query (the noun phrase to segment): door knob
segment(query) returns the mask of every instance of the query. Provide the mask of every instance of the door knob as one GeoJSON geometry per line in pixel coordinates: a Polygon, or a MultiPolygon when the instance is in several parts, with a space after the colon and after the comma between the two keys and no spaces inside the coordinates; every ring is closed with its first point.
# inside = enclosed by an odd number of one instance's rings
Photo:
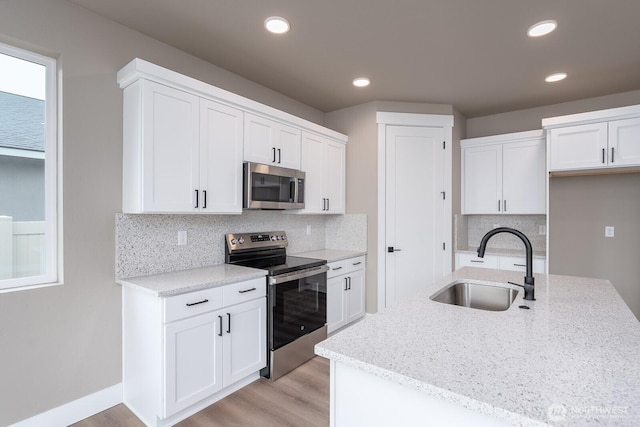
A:
{"type": "Polygon", "coordinates": [[[392,247],[394,246],[389,246],[391,247],[388,247],[388,252],[391,253],[401,251],[401,249],[397,248],[392,247]]]}

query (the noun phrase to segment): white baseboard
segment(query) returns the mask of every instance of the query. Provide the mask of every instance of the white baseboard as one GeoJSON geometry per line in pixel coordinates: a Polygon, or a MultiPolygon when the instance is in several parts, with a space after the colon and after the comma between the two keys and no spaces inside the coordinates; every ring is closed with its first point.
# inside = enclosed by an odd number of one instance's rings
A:
{"type": "Polygon", "coordinates": [[[31,427],[54,426],[67,426],[82,420],[123,402],[123,387],[121,382],[115,385],[42,413],[14,424],[8,427],[31,427]]]}

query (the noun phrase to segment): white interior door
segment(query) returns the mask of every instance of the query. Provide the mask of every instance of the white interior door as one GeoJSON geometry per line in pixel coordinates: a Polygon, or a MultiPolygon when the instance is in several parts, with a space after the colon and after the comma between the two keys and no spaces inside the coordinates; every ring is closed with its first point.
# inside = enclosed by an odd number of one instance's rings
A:
{"type": "Polygon", "coordinates": [[[452,231],[447,227],[445,203],[442,193],[445,189],[445,149],[443,149],[444,128],[403,126],[386,126],[386,215],[386,272],[385,303],[387,307],[402,299],[409,297],[435,280],[447,274],[445,257],[451,253],[442,246],[452,231]]]}

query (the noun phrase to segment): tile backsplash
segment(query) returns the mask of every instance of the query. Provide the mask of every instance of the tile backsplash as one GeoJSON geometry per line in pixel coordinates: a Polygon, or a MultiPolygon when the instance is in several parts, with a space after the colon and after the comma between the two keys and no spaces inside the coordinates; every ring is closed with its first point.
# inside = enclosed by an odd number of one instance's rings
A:
{"type": "MultiPolygon", "coordinates": [[[[527,236],[531,243],[534,251],[541,252],[546,252],[546,235],[539,234],[539,226],[546,226],[546,215],[456,215],[455,221],[456,227],[456,239],[457,249],[464,250],[477,248],[483,236],[497,225],[501,227],[510,227],[521,231],[527,236]]],[[[488,244],[488,248],[495,249],[524,249],[521,241],[515,236],[506,233],[502,233],[492,237],[488,244]]]]}
{"type": "Polygon", "coordinates": [[[324,248],[366,251],[367,219],[365,214],[341,215],[302,215],[288,214],[278,211],[244,211],[242,215],[146,215],[116,214],[116,278],[132,277],[213,265],[224,263],[224,235],[228,233],[273,231],[282,230],[286,231],[289,241],[288,252],[293,253],[324,249],[324,248]],[[187,245],[178,245],[178,231],[187,231],[187,245]],[[307,235],[307,227],[310,227],[311,233],[307,235]]]}

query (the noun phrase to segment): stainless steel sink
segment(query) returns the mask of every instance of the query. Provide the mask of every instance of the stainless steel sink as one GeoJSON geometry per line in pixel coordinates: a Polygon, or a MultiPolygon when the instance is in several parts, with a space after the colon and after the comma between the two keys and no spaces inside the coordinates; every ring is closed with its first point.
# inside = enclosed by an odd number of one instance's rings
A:
{"type": "Polygon", "coordinates": [[[510,288],[496,286],[485,284],[471,283],[459,280],[449,284],[430,297],[430,299],[437,302],[467,307],[491,311],[503,311],[509,308],[518,294],[518,290],[510,288]]]}

